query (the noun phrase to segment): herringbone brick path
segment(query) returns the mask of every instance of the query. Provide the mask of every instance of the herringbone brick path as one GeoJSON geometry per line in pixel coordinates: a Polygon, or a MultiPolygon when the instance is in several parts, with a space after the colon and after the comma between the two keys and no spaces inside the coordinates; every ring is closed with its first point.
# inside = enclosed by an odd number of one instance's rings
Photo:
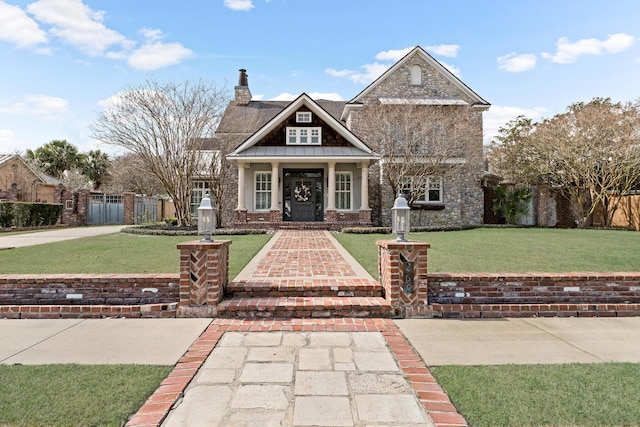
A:
{"type": "Polygon", "coordinates": [[[259,262],[251,267],[251,272],[243,271],[236,280],[228,285],[225,294],[226,298],[218,305],[218,315],[222,317],[262,318],[267,317],[390,317],[392,310],[389,302],[384,299],[382,286],[365,272],[339,245],[329,232],[316,230],[280,230],[258,256],[259,262]]]}

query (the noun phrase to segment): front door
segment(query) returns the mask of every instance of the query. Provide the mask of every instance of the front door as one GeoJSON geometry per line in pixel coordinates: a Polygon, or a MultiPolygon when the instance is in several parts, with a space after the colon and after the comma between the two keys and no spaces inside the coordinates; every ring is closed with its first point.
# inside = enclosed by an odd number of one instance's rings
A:
{"type": "Polygon", "coordinates": [[[323,174],[322,170],[284,170],[284,176],[283,195],[284,205],[283,220],[295,222],[312,222],[324,220],[323,199],[323,174]]]}

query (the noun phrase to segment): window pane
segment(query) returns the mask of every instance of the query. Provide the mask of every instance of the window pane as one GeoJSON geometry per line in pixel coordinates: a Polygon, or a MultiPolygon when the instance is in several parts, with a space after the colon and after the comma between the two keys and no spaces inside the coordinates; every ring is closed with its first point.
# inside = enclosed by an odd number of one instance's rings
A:
{"type": "Polygon", "coordinates": [[[255,210],[264,210],[270,208],[271,192],[271,173],[257,173],[255,176],[255,197],[256,203],[255,210]]]}

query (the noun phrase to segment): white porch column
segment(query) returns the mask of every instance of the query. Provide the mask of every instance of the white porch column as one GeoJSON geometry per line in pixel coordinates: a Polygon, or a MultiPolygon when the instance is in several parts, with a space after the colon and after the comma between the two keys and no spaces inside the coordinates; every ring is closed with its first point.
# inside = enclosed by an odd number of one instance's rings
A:
{"type": "Polygon", "coordinates": [[[326,210],[336,210],[335,201],[335,191],[336,187],[335,176],[335,168],[336,162],[328,162],[328,200],[326,210]]]}
{"type": "Polygon", "coordinates": [[[238,198],[237,210],[246,210],[245,195],[245,162],[241,161],[238,161],[238,194],[237,198],[238,198]]]}
{"type": "Polygon", "coordinates": [[[361,164],[361,204],[360,209],[363,210],[369,209],[368,198],[369,200],[368,187],[368,161],[363,161],[361,164]]]}
{"type": "Polygon", "coordinates": [[[278,210],[279,183],[279,177],[278,170],[279,162],[272,162],[271,190],[271,201],[270,210],[278,210]]]}

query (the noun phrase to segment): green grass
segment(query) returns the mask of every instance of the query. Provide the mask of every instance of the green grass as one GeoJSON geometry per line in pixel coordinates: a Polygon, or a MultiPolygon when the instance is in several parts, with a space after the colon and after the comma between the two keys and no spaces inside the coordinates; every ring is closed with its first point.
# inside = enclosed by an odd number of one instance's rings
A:
{"type": "MultiPolygon", "coordinates": [[[[640,271],[640,233],[631,231],[567,229],[513,228],[480,228],[460,231],[409,233],[408,239],[429,243],[428,260],[429,272],[535,272],[640,271]]],[[[390,234],[382,235],[340,234],[335,235],[339,241],[374,278],[378,276],[376,240],[389,240],[393,238],[390,234]]]]}
{"type": "Polygon", "coordinates": [[[130,415],[136,412],[170,372],[173,367],[137,365],[83,365],[68,364],[64,365],[14,366],[0,365],[0,424],[19,426],[122,426],[130,415]]]}
{"type": "Polygon", "coordinates": [[[640,395],[640,364],[604,363],[600,364],[537,365],[471,366],[444,366],[431,368],[432,372],[460,412],[472,426],[623,426],[640,425],[640,405],[637,400],[640,395]]]}
{"type": "MultiPolygon", "coordinates": [[[[148,236],[123,233],[117,233],[99,236],[0,251],[0,274],[70,273],[179,273],[179,252],[175,246],[183,242],[197,240],[197,236],[148,236]]],[[[241,236],[226,236],[218,240],[231,240],[229,259],[229,277],[233,279],[269,239],[271,235],[243,235],[241,236]]]]}

